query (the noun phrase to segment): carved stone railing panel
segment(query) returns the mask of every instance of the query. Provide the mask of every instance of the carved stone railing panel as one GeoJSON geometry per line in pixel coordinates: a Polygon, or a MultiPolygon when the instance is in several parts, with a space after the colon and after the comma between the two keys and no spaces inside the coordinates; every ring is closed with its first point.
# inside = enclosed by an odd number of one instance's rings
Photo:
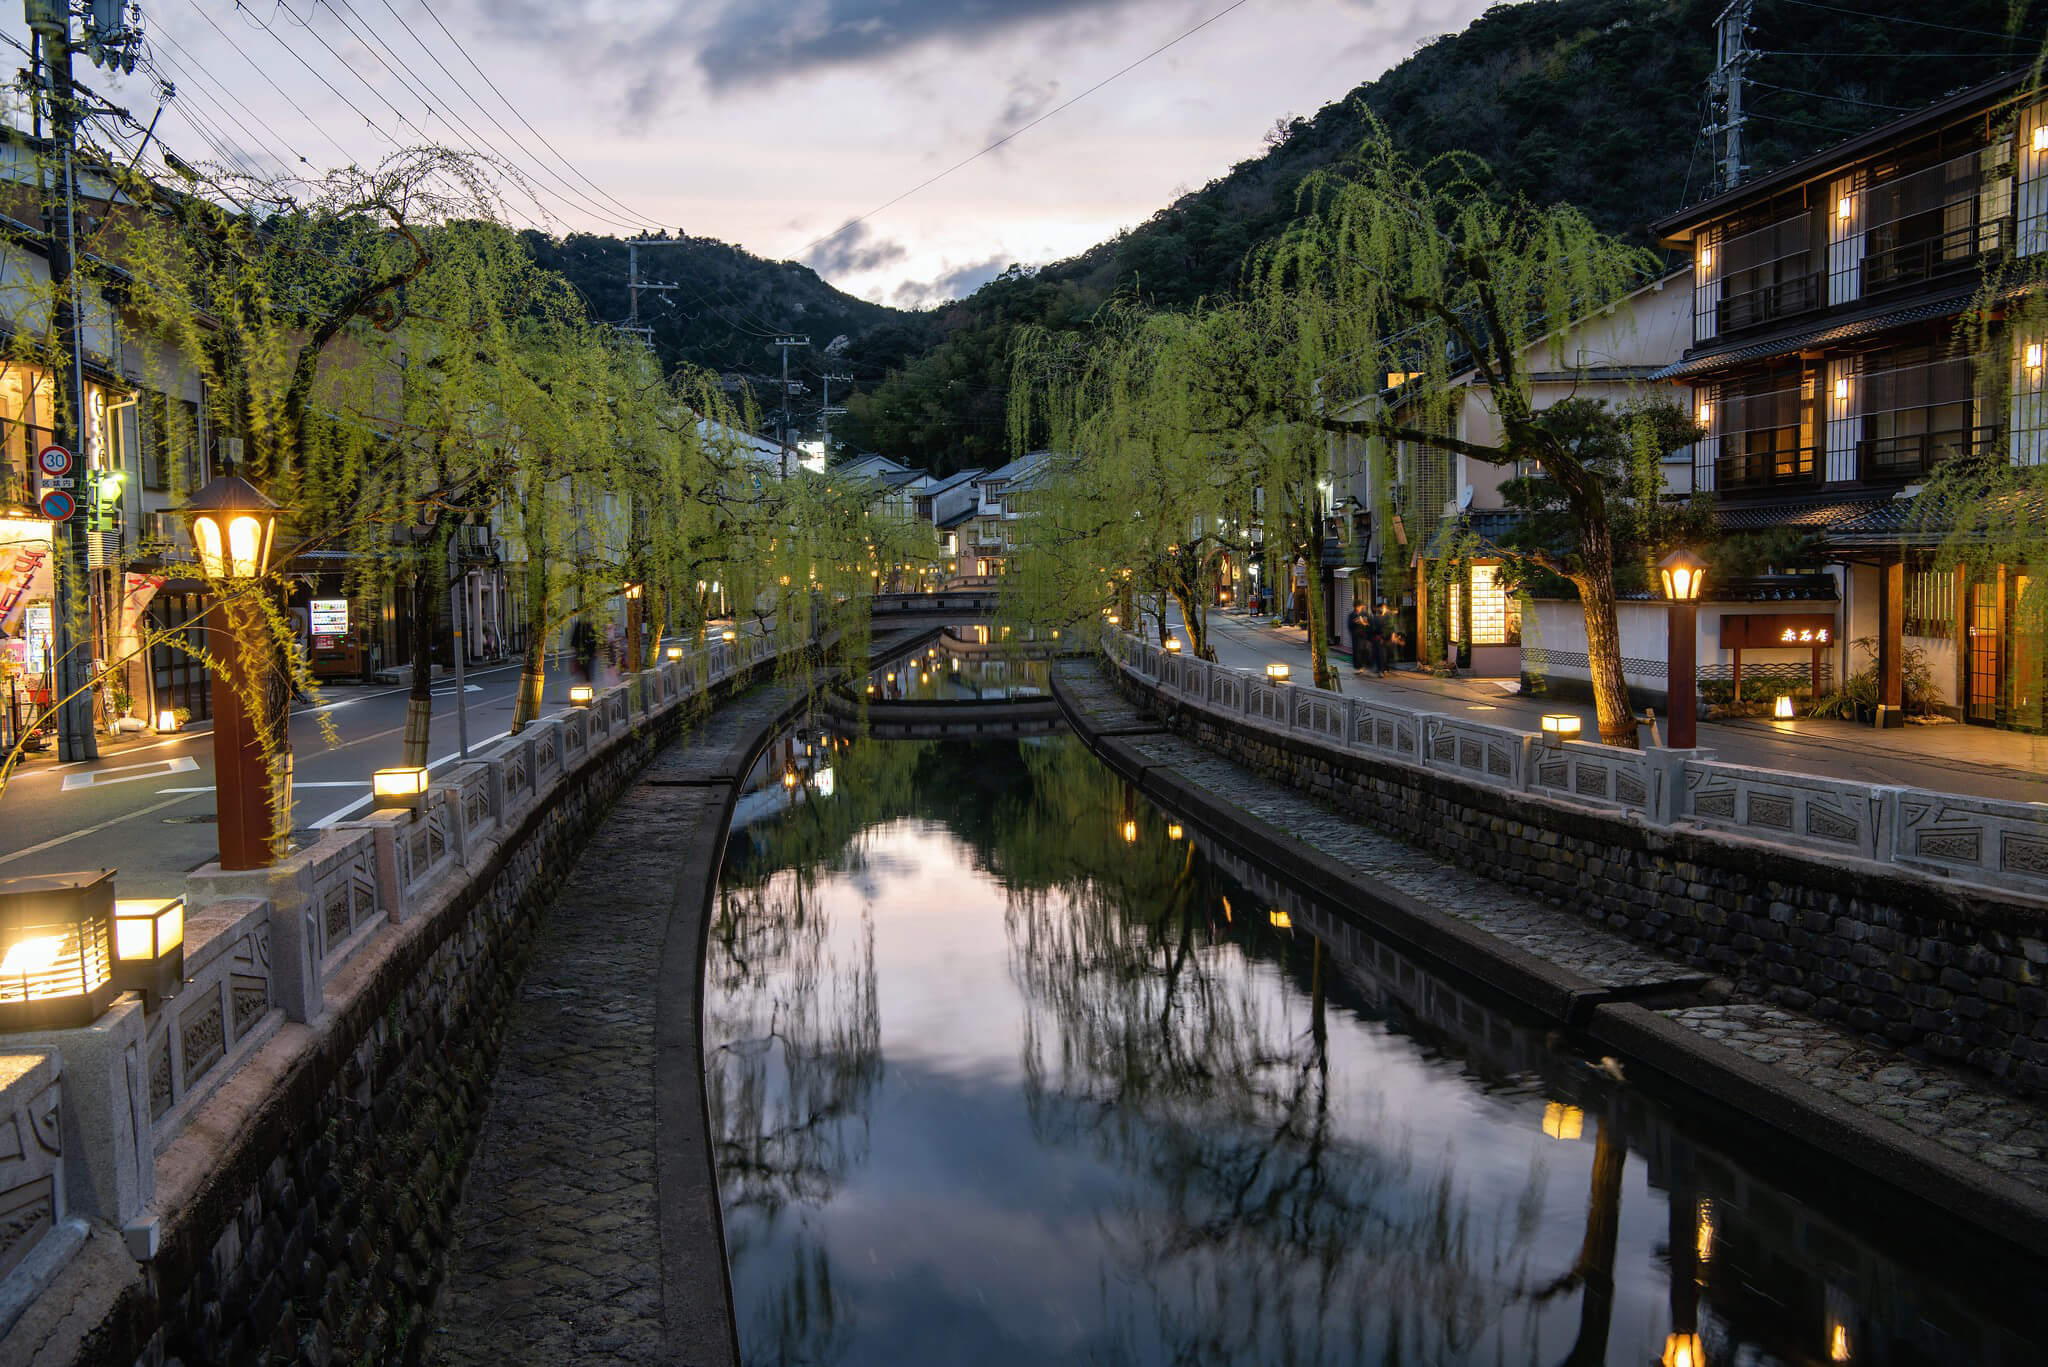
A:
{"type": "Polygon", "coordinates": [[[1755,837],[1827,849],[1871,859],[1890,857],[1890,798],[1898,790],[1709,761],[1689,761],[1684,768],[1684,787],[1676,802],[1675,818],[1755,837]]]}
{"type": "Polygon", "coordinates": [[[62,1060],[54,1050],[12,1050],[0,1054],[0,1293],[6,1290],[8,1277],[66,1217],[63,1168],[62,1060]]]}
{"type": "Polygon", "coordinates": [[[1908,788],[1897,792],[1891,852],[1896,862],[1974,881],[2038,892],[2048,888],[2048,805],[2006,802],[1908,788]]]}
{"type": "Polygon", "coordinates": [[[1287,685],[1276,685],[1257,677],[1249,677],[1247,681],[1247,697],[1246,714],[1282,728],[1289,726],[1291,714],[1291,700],[1287,685]]]}
{"type": "Polygon", "coordinates": [[[499,821],[498,780],[496,768],[491,761],[472,761],[456,767],[452,776],[459,803],[461,827],[466,842],[480,838],[495,829],[499,821]]]}
{"type": "Polygon", "coordinates": [[[588,748],[591,734],[590,708],[576,708],[562,714],[560,724],[560,744],[562,769],[567,769],[580,761],[588,748]]]}
{"type": "Polygon", "coordinates": [[[1523,754],[1529,737],[1524,733],[1437,714],[1422,713],[1421,718],[1422,763],[1432,768],[1453,771],[1492,785],[1513,788],[1523,787],[1523,754]]]}
{"type": "Polygon", "coordinates": [[[1353,703],[1349,743],[1356,748],[1393,756],[1412,762],[1420,762],[1421,719],[1416,712],[1367,699],[1356,699],[1353,703]]]}
{"type": "Polygon", "coordinates": [[[1289,723],[1290,729],[1341,744],[1345,741],[1349,730],[1346,700],[1335,693],[1315,688],[1294,688],[1289,723]]]}
{"type": "Polygon", "coordinates": [[[1246,708],[1247,693],[1245,677],[1236,671],[1220,667],[1212,670],[1209,679],[1208,701],[1214,708],[1233,715],[1242,714],[1246,708]]]}
{"type": "MultiPolygon", "coordinates": [[[[307,918],[306,939],[322,979],[330,975],[356,946],[357,932],[383,921],[387,913],[379,893],[373,832],[335,829],[325,838],[310,865],[310,894],[302,913],[307,918]]],[[[429,806],[441,809],[443,822],[441,844],[446,847],[446,788],[429,792],[429,806]]],[[[416,845],[411,880],[400,879],[404,889],[428,876],[428,869],[420,864],[416,845]]]]}
{"type": "Polygon", "coordinates": [[[1647,753],[1582,742],[1567,742],[1551,749],[1538,742],[1529,754],[1529,789],[1576,801],[1648,813],[1657,812],[1664,771],[1647,753]]]}
{"type": "Polygon", "coordinates": [[[247,899],[218,903],[191,917],[186,924],[185,983],[178,994],[147,1016],[143,1054],[150,1114],[157,1151],[161,1152],[183,1127],[188,1114],[272,1033],[283,1017],[271,979],[271,922],[267,903],[247,899]]]}

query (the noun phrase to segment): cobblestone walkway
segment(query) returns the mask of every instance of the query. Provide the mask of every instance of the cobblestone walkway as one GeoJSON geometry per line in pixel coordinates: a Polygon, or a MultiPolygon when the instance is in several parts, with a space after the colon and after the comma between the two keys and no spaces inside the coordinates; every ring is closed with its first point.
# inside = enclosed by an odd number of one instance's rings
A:
{"type": "MultiPolygon", "coordinates": [[[[1897,1125],[2042,1191],[2048,1191],[2048,1109],[1998,1092],[1970,1073],[1907,1057],[1887,1044],[1766,1003],[1740,1000],[1659,1010],[1658,1014],[1717,1045],[1774,1068],[1874,1117],[1897,1125]]],[[[1566,910],[1515,893],[1474,871],[1455,866],[1371,829],[1282,784],[1267,780],[1174,734],[1130,738],[1131,748],[1327,855],[1541,958],[1608,986],[1700,978],[1685,964],[1595,926],[1566,910]]],[[[1093,661],[1062,663],[1059,682],[1089,714],[1129,728],[1141,714],[1111,686],[1093,661]]]]}
{"type": "Polygon", "coordinates": [[[664,786],[662,780],[687,784],[787,703],[785,688],[767,685],[724,705],[654,759],[593,836],[551,909],[507,1031],[479,1144],[454,1221],[453,1247],[426,1354],[428,1363],[465,1367],[505,1364],[651,1364],[667,1362],[662,1333],[660,1243],[656,1218],[654,1072],[657,967],[678,873],[678,850],[689,832],[716,818],[727,791],[721,786],[664,786]]]}

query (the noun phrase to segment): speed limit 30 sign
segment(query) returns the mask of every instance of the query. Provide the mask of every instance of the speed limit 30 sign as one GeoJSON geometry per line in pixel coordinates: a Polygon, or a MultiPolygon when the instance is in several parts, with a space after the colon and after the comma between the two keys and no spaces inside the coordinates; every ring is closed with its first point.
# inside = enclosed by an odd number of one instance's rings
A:
{"type": "Polygon", "coordinates": [[[68,474],[72,468],[73,458],[69,450],[61,446],[52,444],[41,449],[38,453],[37,459],[38,465],[43,474],[54,477],[68,474]]]}

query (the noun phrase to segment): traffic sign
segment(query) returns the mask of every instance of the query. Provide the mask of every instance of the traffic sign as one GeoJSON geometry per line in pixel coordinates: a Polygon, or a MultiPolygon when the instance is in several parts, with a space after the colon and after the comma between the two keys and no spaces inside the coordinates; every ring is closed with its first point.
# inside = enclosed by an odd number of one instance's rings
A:
{"type": "Polygon", "coordinates": [[[43,448],[38,452],[38,464],[44,474],[50,476],[63,476],[70,472],[73,462],[72,454],[65,448],[54,444],[43,448]]]}
{"type": "Polygon", "coordinates": [[[76,501],[71,493],[61,490],[52,489],[42,494],[39,505],[44,516],[54,522],[65,521],[71,517],[76,508],[76,501]]]}

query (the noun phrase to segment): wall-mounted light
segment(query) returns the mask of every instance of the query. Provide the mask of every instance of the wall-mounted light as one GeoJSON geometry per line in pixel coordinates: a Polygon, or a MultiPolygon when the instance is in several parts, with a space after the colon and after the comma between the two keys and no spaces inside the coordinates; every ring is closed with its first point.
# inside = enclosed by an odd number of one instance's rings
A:
{"type": "Polygon", "coordinates": [[[1575,741],[1580,738],[1582,730],[1582,720],[1577,714],[1544,714],[1540,720],[1543,742],[1547,748],[1559,749],[1565,741],[1575,741]]]}
{"type": "Polygon", "coordinates": [[[1834,397],[1838,400],[1846,401],[1849,396],[1849,380],[1845,377],[1838,377],[1834,382],[1834,397]]]}
{"type": "Polygon", "coordinates": [[[183,938],[185,905],[182,897],[115,900],[114,908],[115,982],[120,989],[144,993],[146,1010],[154,1010],[158,1002],[176,996],[183,982],[183,938]]]}
{"type": "Polygon", "coordinates": [[[1853,198],[1849,195],[1843,195],[1838,200],[1836,208],[1838,218],[1847,219],[1853,216],[1853,198]]]}
{"type": "Polygon", "coordinates": [[[590,684],[572,684],[569,690],[569,700],[572,707],[581,708],[589,708],[594,700],[594,686],[590,684]]]}
{"type": "Polygon", "coordinates": [[[1699,257],[1699,269],[1703,272],[1710,271],[1714,258],[1714,248],[1710,245],[1703,245],[1700,250],[1699,257]]]}
{"type": "Polygon", "coordinates": [[[85,873],[24,876],[0,880],[0,1031],[87,1026],[106,1010],[120,989],[113,979],[113,870],[85,873]]]}
{"type": "Polygon", "coordinates": [[[1184,829],[1179,823],[1170,823],[1166,829],[1167,837],[1171,840],[1177,841],[1184,838],[1184,829]]]}
{"type": "MultiPolygon", "coordinates": [[[[428,784],[428,771],[420,765],[377,769],[373,774],[373,807],[377,809],[408,809],[417,814],[424,807],[428,784]]],[[[575,689],[571,688],[573,702],[575,689]]]]}
{"type": "Polygon", "coordinates": [[[2039,124],[2032,130],[2031,139],[2032,150],[2037,153],[2048,151],[2048,124],[2039,124]]]}
{"type": "Polygon", "coordinates": [[[1697,405],[1696,416],[1698,425],[1702,427],[1708,427],[1712,425],[1713,409],[1710,401],[1702,401],[1697,405]]]}
{"type": "Polygon", "coordinates": [[[1284,930],[1291,930],[1292,923],[1290,914],[1284,910],[1276,908],[1269,910],[1269,922],[1273,927],[1284,930]]]}
{"type": "Polygon", "coordinates": [[[2043,347],[2040,342],[2026,344],[2023,354],[2025,367],[2031,371],[2040,371],[2043,366],[2043,347]]]}

